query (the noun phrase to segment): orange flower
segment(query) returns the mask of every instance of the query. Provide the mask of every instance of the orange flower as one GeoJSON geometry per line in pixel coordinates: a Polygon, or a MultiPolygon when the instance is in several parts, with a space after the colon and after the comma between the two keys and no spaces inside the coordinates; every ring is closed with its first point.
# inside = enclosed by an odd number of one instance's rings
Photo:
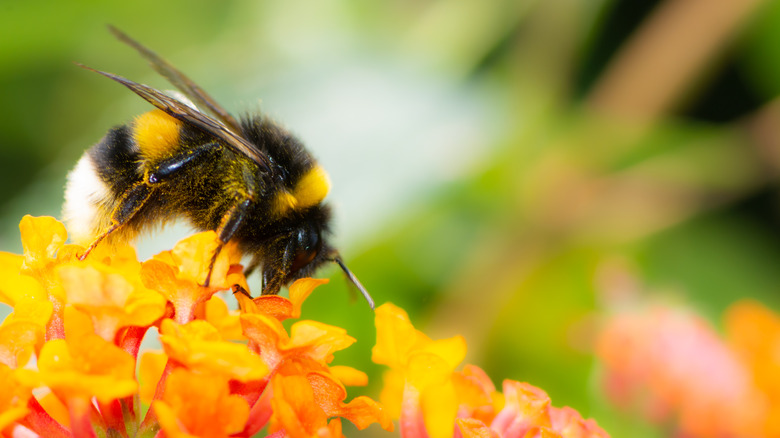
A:
{"type": "Polygon", "coordinates": [[[160,329],[161,333],[160,340],[168,357],[191,370],[221,375],[228,379],[233,379],[243,382],[260,380],[268,374],[268,368],[258,355],[249,350],[245,345],[222,340],[216,328],[206,321],[196,320],[183,325],[178,324],[170,319],[162,320],[160,329]]]}
{"type": "Polygon", "coordinates": [[[486,426],[484,422],[473,418],[457,418],[456,423],[462,436],[465,438],[499,438],[500,436],[497,432],[486,426]]]}
{"type": "Polygon", "coordinates": [[[299,321],[292,325],[289,336],[279,320],[299,314],[300,305],[315,287],[326,282],[321,280],[303,279],[296,281],[290,288],[293,299],[289,304],[283,304],[285,299],[277,296],[274,300],[267,300],[265,296],[254,300],[256,313],[245,313],[241,315],[241,322],[244,334],[250,341],[252,346],[261,356],[270,369],[277,370],[282,364],[298,361],[309,361],[324,367],[333,359],[333,353],[346,348],[356,341],[347,335],[345,329],[313,321],[299,321]],[[272,310],[278,318],[261,311],[270,301],[272,310]]]}
{"type": "Polygon", "coordinates": [[[228,289],[241,275],[230,271],[230,266],[240,264],[240,254],[234,245],[226,245],[220,252],[214,264],[208,287],[203,286],[209,273],[209,266],[214,252],[219,245],[215,232],[209,231],[196,234],[177,243],[173,250],[160,253],[152,260],[142,263],[141,276],[145,286],[161,293],[173,305],[175,312],[174,317],[178,323],[185,323],[193,319],[198,306],[208,300],[216,291],[228,289]],[[228,282],[228,273],[234,277],[228,282]]]}
{"type": "Polygon", "coordinates": [[[197,373],[183,369],[177,369],[168,377],[163,398],[153,402],[152,407],[166,436],[171,438],[200,436],[201,437],[225,437],[242,431],[249,415],[249,406],[241,397],[230,394],[227,379],[219,376],[197,373]]]}
{"type": "Polygon", "coordinates": [[[96,332],[106,340],[113,343],[120,329],[129,326],[148,327],[164,314],[166,306],[166,300],[162,295],[143,286],[138,275],[140,264],[134,269],[120,269],[100,263],[85,264],[67,264],[59,267],[58,272],[69,304],[89,315],[93,322],[96,332]]]}
{"type": "Polygon", "coordinates": [[[780,376],[778,372],[780,368],[780,357],[777,352],[780,344],[780,317],[769,309],[757,302],[744,300],[731,305],[727,311],[725,321],[728,344],[750,368],[755,384],[759,391],[764,394],[768,403],[763,433],[764,436],[780,436],[780,376]]]}

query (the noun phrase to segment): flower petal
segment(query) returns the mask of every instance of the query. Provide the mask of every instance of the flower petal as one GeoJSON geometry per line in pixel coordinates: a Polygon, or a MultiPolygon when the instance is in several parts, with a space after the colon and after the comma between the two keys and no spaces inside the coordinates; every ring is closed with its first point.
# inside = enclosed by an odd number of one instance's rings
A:
{"type": "Polygon", "coordinates": [[[301,307],[303,303],[318,286],[329,283],[328,279],[301,278],[295,281],[289,288],[289,299],[275,295],[267,295],[258,297],[253,300],[256,306],[258,311],[265,313],[274,317],[281,321],[291,318],[299,318],[301,313],[301,307]]]}
{"type": "Polygon", "coordinates": [[[584,420],[579,412],[569,407],[557,408],[551,407],[550,411],[551,425],[551,429],[565,437],[602,438],[607,438],[610,436],[591,419],[584,420]]]}
{"type": "Polygon", "coordinates": [[[272,379],[273,397],[271,401],[273,412],[271,426],[271,431],[284,430],[286,435],[290,437],[308,437],[315,436],[320,429],[327,428],[327,415],[321,407],[314,402],[314,393],[306,377],[298,375],[289,376],[275,375],[272,379]]]}
{"type": "Polygon", "coordinates": [[[485,425],[482,421],[471,418],[460,418],[455,420],[463,438],[500,438],[499,434],[485,425]]]}
{"type": "Polygon", "coordinates": [[[408,356],[413,349],[430,342],[429,338],[418,331],[412,325],[406,312],[390,303],[386,303],[377,308],[375,314],[375,321],[377,332],[377,341],[372,350],[372,361],[395,368],[401,368],[405,367],[408,356]]]}
{"type": "Polygon", "coordinates": [[[255,354],[245,345],[222,340],[216,328],[205,321],[197,320],[181,325],[169,319],[162,321],[160,329],[160,340],[168,357],[194,370],[219,374],[243,382],[260,380],[268,374],[268,368],[259,355],[255,354]]]}
{"type": "Polygon", "coordinates": [[[64,244],[67,239],[67,233],[63,224],[52,217],[34,217],[26,214],[21,221],[19,226],[21,233],[21,237],[25,255],[25,265],[30,268],[35,268],[47,264],[52,260],[56,258],[57,252],[64,244]]]}
{"type": "Polygon", "coordinates": [[[351,367],[345,366],[330,366],[329,370],[333,376],[337,378],[344,386],[366,386],[368,383],[368,375],[361,371],[351,367]]]}
{"type": "Polygon", "coordinates": [[[549,412],[550,400],[546,393],[540,389],[529,384],[510,380],[505,380],[503,384],[505,403],[505,407],[496,417],[490,427],[504,436],[522,436],[533,427],[551,427],[551,422],[549,412]]]}
{"type": "Polygon", "coordinates": [[[306,376],[311,387],[314,401],[328,416],[338,416],[348,419],[360,430],[364,429],[374,423],[379,423],[385,430],[392,431],[393,425],[388,414],[384,410],[381,405],[366,397],[358,397],[346,404],[342,402],[347,396],[345,388],[334,378],[326,373],[312,372],[306,376]]]}
{"type": "Polygon", "coordinates": [[[21,274],[22,266],[24,262],[24,256],[4,252],[0,252],[0,303],[4,303],[10,306],[14,306],[24,298],[29,298],[41,300],[47,300],[46,293],[41,284],[32,277],[21,274]]]}
{"type": "Polygon", "coordinates": [[[0,363],[15,367],[24,366],[29,360],[32,354],[39,352],[43,344],[47,324],[53,312],[53,306],[51,302],[30,298],[23,298],[16,305],[13,312],[0,325],[0,363]]]}
{"type": "Polygon", "coordinates": [[[239,312],[229,310],[226,302],[219,295],[215,295],[205,303],[204,318],[216,328],[223,339],[232,340],[244,340],[245,338],[242,333],[239,315],[239,312]]]}
{"type": "Polygon", "coordinates": [[[142,265],[141,276],[144,286],[160,293],[172,304],[175,310],[175,316],[178,322],[183,323],[192,320],[197,306],[208,299],[220,289],[215,287],[202,287],[197,283],[190,280],[177,278],[177,268],[154,259],[146,261],[142,265]]]}
{"type": "Polygon", "coordinates": [[[303,354],[317,361],[330,362],[333,353],[344,349],[353,344],[356,340],[346,334],[346,330],[342,328],[314,321],[298,321],[291,327],[289,342],[283,343],[280,348],[290,353],[295,352],[299,354],[303,354]]]}
{"type": "Polygon", "coordinates": [[[141,402],[151,403],[156,391],[158,383],[162,375],[166,365],[168,358],[162,351],[146,351],[141,356],[139,366],[139,375],[138,379],[140,386],[139,394],[141,402]]]}
{"type": "MultiPolygon", "coordinates": [[[[215,231],[207,231],[192,235],[178,242],[171,251],[171,255],[178,269],[178,277],[192,282],[196,284],[204,284],[209,273],[209,267],[214,253],[220,244],[215,231]]],[[[240,264],[240,256],[236,251],[236,244],[229,243],[222,248],[213,266],[210,282],[213,286],[224,289],[230,286],[225,280],[231,264],[240,264]]]]}

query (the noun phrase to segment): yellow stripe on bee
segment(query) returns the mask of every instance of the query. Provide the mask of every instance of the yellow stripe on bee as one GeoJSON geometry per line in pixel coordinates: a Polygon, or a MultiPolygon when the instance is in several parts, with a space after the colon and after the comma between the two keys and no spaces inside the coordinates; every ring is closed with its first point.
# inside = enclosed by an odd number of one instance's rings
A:
{"type": "Polygon", "coordinates": [[[298,182],[295,187],[292,194],[297,201],[297,208],[306,208],[318,204],[324,200],[328,193],[330,188],[330,180],[328,175],[322,167],[318,165],[307,172],[303,176],[298,182]]]}
{"type": "Polygon", "coordinates": [[[324,169],[320,166],[316,166],[305,173],[295,186],[292,191],[281,191],[277,194],[274,207],[275,211],[278,215],[283,215],[292,210],[302,209],[316,205],[322,202],[328,194],[330,187],[330,181],[328,176],[324,169]]]}
{"type": "Polygon", "coordinates": [[[181,122],[161,110],[157,109],[136,117],[133,129],[133,137],[142,155],[147,158],[152,158],[161,157],[169,154],[174,149],[178,147],[180,139],[180,130],[181,122]]]}

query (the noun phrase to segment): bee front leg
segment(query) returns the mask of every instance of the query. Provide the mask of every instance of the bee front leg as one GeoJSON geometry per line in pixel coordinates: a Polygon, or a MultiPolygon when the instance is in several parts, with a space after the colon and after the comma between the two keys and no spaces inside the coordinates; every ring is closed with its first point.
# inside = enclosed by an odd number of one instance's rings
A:
{"type": "Polygon", "coordinates": [[[113,211],[111,217],[111,224],[109,228],[96,237],[79,258],[82,262],[94,248],[107,236],[119,228],[128,221],[140,210],[151,195],[153,191],[152,186],[144,182],[140,182],[131,187],[122,197],[118,205],[113,211]]]}
{"type": "Polygon", "coordinates": [[[219,243],[212,256],[209,266],[207,277],[204,284],[205,288],[209,286],[213,269],[218,256],[224,246],[234,235],[237,230],[243,223],[252,204],[250,200],[245,200],[232,206],[221,219],[220,224],[216,231],[219,239],[219,243]]]}

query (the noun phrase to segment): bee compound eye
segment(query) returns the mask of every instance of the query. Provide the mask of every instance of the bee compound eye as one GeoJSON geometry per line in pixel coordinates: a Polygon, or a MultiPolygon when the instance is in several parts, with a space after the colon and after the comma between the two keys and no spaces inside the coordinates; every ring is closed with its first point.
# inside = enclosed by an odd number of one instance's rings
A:
{"type": "Polygon", "coordinates": [[[318,252],[320,248],[320,238],[319,231],[309,223],[308,225],[299,229],[297,235],[298,251],[309,251],[318,252]]]}
{"type": "Polygon", "coordinates": [[[297,246],[291,268],[290,270],[294,272],[309,264],[317,255],[321,248],[321,241],[319,231],[309,223],[307,225],[299,229],[295,238],[297,246]]]}

